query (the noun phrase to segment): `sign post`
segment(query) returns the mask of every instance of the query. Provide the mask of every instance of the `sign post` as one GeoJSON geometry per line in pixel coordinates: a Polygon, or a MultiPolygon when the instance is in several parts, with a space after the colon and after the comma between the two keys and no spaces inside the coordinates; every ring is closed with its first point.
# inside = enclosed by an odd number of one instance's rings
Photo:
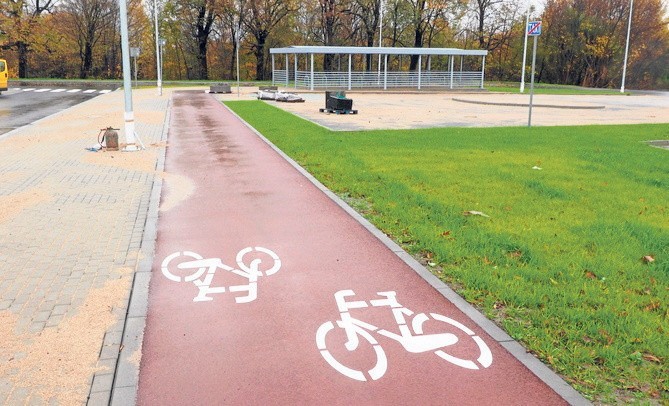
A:
{"type": "Polygon", "coordinates": [[[134,62],[134,71],[135,87],[137,87],[137,57],[139,57],[141,51],[139,47],[131,47],[130,50],[130,56],[133,58],[134,62]]]}
{"type": "Polygon", "coordinates": [[[528,123],[528,127],[531,127],[532,113],[533,100],[534,88],[534,82],[536,61],[537,41],[537,37],[541,34],[542,28],[541,21],[534,21],[528,23],[527,28],[527,36],[533,36],[533,52],[531,73],[530,92],[529,110],[528,123]]]}

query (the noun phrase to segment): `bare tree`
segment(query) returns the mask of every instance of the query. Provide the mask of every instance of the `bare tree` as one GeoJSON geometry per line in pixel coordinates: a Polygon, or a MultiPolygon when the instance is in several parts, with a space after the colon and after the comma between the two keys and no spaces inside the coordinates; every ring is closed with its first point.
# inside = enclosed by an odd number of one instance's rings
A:
{"type": "Polygon", "coordinates": [[[79,47],[80,66],[79,71],[79,78],[84,79],[88,77],[91,73],[93,65],[93,57],[94,49],[98,42],[102,37],[106,30],[115,24],[115,20],[109,17],[116,15],[117,4],[111,0],[65,0],[62,7],[64,14],[69,22],[66,26],[70,28],[73,32],[71,33],[79,47]]]}
{"type": "Polygon", "coordinates": [[[246,9],[243,20],[244,25],[249,33],[254,39],[253,49],[256,59],[256,80],[265,80],[265,47],[267,39],[272,31],[293,9],[288,0],[247,0],[246,5],[246,9]]]}

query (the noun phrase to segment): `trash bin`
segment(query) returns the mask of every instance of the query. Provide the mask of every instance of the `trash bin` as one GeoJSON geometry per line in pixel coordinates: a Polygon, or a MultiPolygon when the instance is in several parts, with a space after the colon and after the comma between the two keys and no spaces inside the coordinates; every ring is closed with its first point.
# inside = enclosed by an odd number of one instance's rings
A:
{"type": "Polygon", "coordinates": [[[326,109],[330,110],[339,111],[345,111],[352,110],[352,99],[345,98],[345,92],[335,92],[325,91],[326,105],[326,109]]]}

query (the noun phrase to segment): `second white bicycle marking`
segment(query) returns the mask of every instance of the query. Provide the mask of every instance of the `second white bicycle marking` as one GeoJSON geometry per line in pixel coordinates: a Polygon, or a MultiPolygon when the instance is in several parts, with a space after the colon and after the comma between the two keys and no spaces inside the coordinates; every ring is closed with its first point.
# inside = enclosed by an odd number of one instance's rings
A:
{"type": "Polygon", "coordinates": [[[246,295],[235,297],[235,303],[247,303],[257,299],[257,284],[259,277],[274,275],[281,267],[281,261],[276,253],[263,247],[248,247],[238,252],[236,259],[238,269],[224,264],[220,258],[204,258],[200,255],[191,251],[181,251],[170,254],[162,261],[161,270],[164,276],[173,282],[192,282],[198,289],[198,293],[192,301],[196,302],[210,301],[214,298],[209,295],[227,292],[246,292],[246,295]],[[220,269],[247,279],[245,284],[227,286],[211,286],[215,273],[220,269]],[[256,258],[247,263],[245,256],[254,253],[264,254],[265,258],[271,258],[272,264],[267,270],[261,271],[262,258],[256,258]],[[178,276],[175,269],[192,272],[186,276],[178,276]],[[173,261],[184,256],[187,260],[174,265],[173,261]]]}
{"type": "Polygon", "coordinates": [[[415,313],[398,302],[395,291],[377,292],[383,298],[367,301],[347,301],[346,297],[355,296],[354,290],[341,290],[333,294],[341,317],[334,323],[328,320],[318,328],[316,335],[316,344],[321,354],[328,364],[341,374],[358,381],[378,380],[386,373],[388,363],[385,351],[371,333],[376,333],[398,342],[409,353],[433,352],[442,359],[460,367],[473,370],[489,368],[493,360],[492,353],[486,343],[470,329],[461,323],[450,318],[436,313],[415,313]],[[355,351],[363,340],[372,345],[376,358],[376,363],[371,369],[364,371],[351,368],[341,363],[328,349],[326,335],[336,328],[343,329],[346,335],[345,349],[350,352],[355,351]],[[478,346],[478,353],[474,359],[466,359],[457,357],[448,353],[446,348],[458,343],[458,337],[451,333],[424,333],[423,324],[430,319],[442,322],[450,330],[464,332],[478,346]],[[390,307],[400,334],[383,329],[351,316],[350,309],[361,309],[368,307],[390,307]]]}

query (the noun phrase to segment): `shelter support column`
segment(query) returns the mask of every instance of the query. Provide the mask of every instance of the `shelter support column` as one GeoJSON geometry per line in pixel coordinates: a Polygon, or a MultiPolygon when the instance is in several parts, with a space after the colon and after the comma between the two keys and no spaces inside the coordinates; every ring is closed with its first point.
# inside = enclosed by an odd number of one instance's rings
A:
{"type": "Polygon", "coordinates": [[[348,57],[348,90],[350,91],[352,88],[352,54],[349,54],[348,57]]]}
{"type": "Polygon", "coordinates": [[[485,61],[486,59],[485,54],[482,58],[482,64],[481,77],[481,81],[480,88],[482,89],[484,88],[485,66],[485,61]]]}
{"type": "Polygon", "coordinates": [[[388,68],[388,55],[384,55],[384,90],[387,90],[387,86],[388,68]]]}
{"type": "Polygon", "coordinates": [[[275,57],[273,53],[272,56],[272,85],[275,85],[275,57]]]}
{"type": "Polygon", "coordinates": [[[287,53],[285,56],[285,73],[286,75],[285,84],[286,88],[289,84],[289,56],[287,53]]]}
{"type": "Polygon", "coordinates": [[[312,54],[310,54],[310,90],[314,91],[314,55],[312,54]]]}
{"type": "Polygon", "coordinates": [[[421,88],[421,79],[422,61],[422,55],[419,55],[418,64],[418,76],[417,87],[419,91],[421,88]]]}
{"type": "Polygon", "coordinates": [[[294,87],[297,88],[298,80],[298,73],[297,75],[298,67],[298,54],[294,54],[294,76],[295,74],[294,81],[294,87]]]}
{"type": "Polygon", "coordinates": [[[450,79],[450,89],[453,89],[454,81],[454,56],[450,55],[452,56],[449,56],[449,61],[450,79]]]}

